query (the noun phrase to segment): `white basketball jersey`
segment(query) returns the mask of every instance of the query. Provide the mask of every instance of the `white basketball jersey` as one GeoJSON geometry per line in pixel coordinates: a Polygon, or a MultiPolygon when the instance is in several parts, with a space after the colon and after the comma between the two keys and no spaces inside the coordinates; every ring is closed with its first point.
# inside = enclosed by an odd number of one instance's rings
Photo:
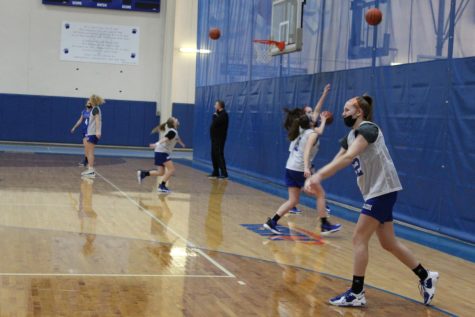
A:
{"type": "Polygon", "coordinates": [[[167,128],[164,133],[164,137],[169,131],[171,131],[175,132],[175,137],[169,141],[168,137],[164,142],[161,143],[157,142],[155,146],[155,152],[166,153],[171,154],[179,138],[177,130],[172,128],[170,129],[167,128]]]}
{"type": "MultiPolygon", "coordinates": [[[[90,111],[87,128],[87,136],[96,135],[96,129],[97,121],[96,123],[97,118],[100,118],[102,120],[101,110],[99,106],[96,106],[90,111]]],[[[101,133],[102,123],[101,125],[99,128],[100,128],[98,132],[101,133]]]]}
{"type": "MultiPolygon", "coordinates": [[[[287,169],[297,171],[304,172],[304,153],[306,145],[308,141],[309,136],[314,133],[313,129],[309,129],[305,130],[301,129],[300,134],[297,138],[290,143],[289,150],[289,155],[286,166],[287,169]]],[[[310,154],[309,162],[311,163],[318,151],[319,145],[319,137],[311,149],[310,154]]]]}
{"type": "MultiPolygon", "coordinates": [[[[378,126],[378,135],[376,141],[368,145],[368,147],[353,160],[352,165],[357,176],[357,183],[363,196],[365,201],[371,198],[377,197],[392,192],[403,190],[398,177],[396,169],[387,149],[381,129],[378,126]]],[[[355,130],[351,130],[347,138],[348,148],[355,140],[355,130]]],[[[375,124],[368,121],[364,121],[359,125],[368,124],[375,124]]]]}

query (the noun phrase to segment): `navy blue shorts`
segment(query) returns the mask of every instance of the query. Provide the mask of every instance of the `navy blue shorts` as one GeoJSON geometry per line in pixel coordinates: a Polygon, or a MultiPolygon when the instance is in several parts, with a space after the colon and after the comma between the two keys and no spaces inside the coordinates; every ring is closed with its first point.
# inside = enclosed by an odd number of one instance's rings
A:
{"type": "Polygon", "coordinates": [[[171,160],[170,155],[171,154],[160,152],[155,152],[155,165],[158,166],[164,166],[164,163],[171,160]]]}
{"type": "Polygon", "coordinates": [[[393,221],[393,217],[392,213],[394,205],[397,199],[397,191],[393,192],[369,199],[364,203],[361,213],[374,218],[382,224],[386,222],[390,222],[393,221]]]}
{"type": "Polygon", "coordinates": [[[87,136],[87,142],[94,144],[98,144],[99,140],[96,136],[97,135],[91,135],[87,136]]]}
{"type": "Polygon", "coordinates": [[[285,179],[285,183],[287,187],[293,187],[302,188],[304,185],[305,181],[304,172],[302,172],[286,169],[285,179]]]}

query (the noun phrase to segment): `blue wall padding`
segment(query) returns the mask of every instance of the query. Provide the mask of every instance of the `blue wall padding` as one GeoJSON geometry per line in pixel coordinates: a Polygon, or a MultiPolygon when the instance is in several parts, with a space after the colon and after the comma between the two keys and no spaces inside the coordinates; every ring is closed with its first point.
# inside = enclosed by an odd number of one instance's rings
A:
{"type": "Polygon", "coordinates": [[[172,116],[177,118],[180,123],[179,129],[178,129],[180,137],[185,144],[187,148],[193,148],[193,140],[194,108],[194,104],[182,103],[173,103],[172,116]]]}
{"type": "MultiPolygon", "coordinates": [[[[75,134],[70,134],[70,129],[78,119],[86,101],[86,98],[61,97],[11,94],[0,94],[0,140],[7,141],[31,142],[66,143],[81,143],[80,129],[76,130],[75,134]]],[[[156,102],[106,100],[106,104],[101,107],[103,118],[103,127],[100,145],[135,146],[147,146],[148,143],[156,141],[157,137],[150,134],[151,129],[158,124],[159,118],[156,114],[156,102]]]]}
{"type": "MultiPolygon", "coordinates": [[[[397,219],[475,243],[475,57],[449,61],[445,60],[383,67],[356,69],[345,71],[250,81],[197,88],[194,123],[194,160],[210,162],[209,128],[215,99],[224,99],[230,119],[230,123],[225,151],[226,160],[230,168],[273,182],[282,183],[289,142],[282,127],[283,117],[282,108],[315,104],[325,84],[329,82],[333,86],[324,108],[334,112],[335,122],[329,126],[321,139],[321,146],[314,163],[318,168],[330,161],[339,149],[338,139],[347,134],[348,130],[342,123],[341,114],[345,100],[367,92],[375,98],[374,120],[381,128],[399,174],[404,190],[400,193],[394,214],[397,219]]],[[[348,167],[324,183],[328,196],[361,207],[362,201],[352,169],[348,167]]]]}

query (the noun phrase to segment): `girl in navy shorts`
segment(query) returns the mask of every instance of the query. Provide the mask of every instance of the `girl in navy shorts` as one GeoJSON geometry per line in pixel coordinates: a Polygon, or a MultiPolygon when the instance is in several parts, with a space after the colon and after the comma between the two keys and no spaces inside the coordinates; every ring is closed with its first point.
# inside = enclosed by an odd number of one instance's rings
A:
{"type": "Polygon", "coordinates": [[[92,109],[92,104],[91,104],[88,99],[85,109],[81,112],[81,114],[78,120],[72,128],[70,133],[74,133],[77,127],[81,126],[81,130],[85,156],[84,155],[84,159],[80,164],[79,162],[79,166],[87,166],[86,145],[87,141],[87,137],[86,137],[88,125],[89,115],[92,109]]]}
{"type": "Polygon", "coordinates": [[[393,224],[392,210],[397,198],[397,192],[402,189],[395,167],[385,143],[383,134],[378,126],[371,121],[373,109],[372,98],[367,96],[353,98],[347,101],[342,114],[345,125],[351,129],[347,136],[340,140],[341,149],[334,159],[306,181],[305,190],[312,193],[319,189],[321,181],[332,176],[338,171],[351,164],[354,169],[359,187],[365,201],[353,235],[354,260],[353,271],[353,280],[351,288],[342,294],[330,299],[330,304],[340,306],[362,306],[366,305],[365,293],[363,289],[364,283],[364,277],[369,258],[368,245],[371,236],[376,232],[381,246],[396,257],[419,277],[419,286],[424,304],[429,305],[434,296],[439,274],[425,269],[406,246],[396,239],[393,224]]]}
{"type": "MultiPolygon", "coordinates": [[[[312,121],[316,127],[317,126],[316,122],[317,123],[321,110],[330,90],[330,84],[326,84],[324,88],[322,94],[319,99],[314,109],[307,105],[306,104],[303,108],[303,112],[309,116],[312,120],[312,121]]],[[[295,206],[290,210],[291,215],[292,214],[300,214],[304,211],[295,206]]],[[[326,206],[326,210],[328,214],[330,213],[330,209],[327,204],[326,206]]],[[[288,126],[286,125],[290,124],[287,122],[284,126],[288,131],[288,126]]],[[[284,110],[288,112],[287,108],[284,110]]]]}
{"type": "MultiPolygon", "coordinates": [[[[327,117],[323,114],[320,115],[321,123],[319,127],[314,129],[314,124],[311,117],[303,113],[289,124],[289,116],[293,115],[293,111],[287,111],[286,125],[289,125],[288,132],[288,137],[291,142],[289,149],[289,156],[286,166],[285,182],[288,189],[289,199],[281,205],[273,217],[268,219],[263,226],[275,234],[281,234],[277,227],[278,220],[291,210],[291,208],[297,205],[299,201],[301,188],[304,186],[305,179],[311,175],[310,170],[312,162],[318,150],[319,143],[318,136],[322,134],[325,128],[327,117]]],[[[325,197],[323,189],[314,195],[317,196],[317,209],[321,222],[321,230],[322,234],[326,234],[339,231],[342,226],[339,224],[333,225],[328,221],[325,206],[325,197]]]]}
{"type": "Polygon", "coordinates": [[[89,98],[88,103],[93,107],[89,115],[86,136],[86,141],[85,145],[86,155],[88,163],[88,169],[81,173],[81,176],[95,178],[95,171],[94,167],[95,159],[94,150],[95,152],[95,147],[98,143],[102,135],[102,116],[100,106],[104,104],[105,100],[101,97],[97,95],[93,95],[89,98]]]}
{"type": "Polygon", "coordinates": [[[170,156],[177,142],[183,147],[186,147],[179,137],[177,129],[179,125],[179,121],[175,118],[171,117],[164,123],[153,129],[151,133],[160,131],[163,135],[158,142],[150,144],[150,148],[154,148],[155,154],[155,164],[158,168],[155,170],[137,170],[137,179],[140,185],[143,179],[148,176],[163,176],[162,181],[156,191],[167,194],[172,192],[167,188],[166,183],[174,173],[175,168],[170,156]]]}

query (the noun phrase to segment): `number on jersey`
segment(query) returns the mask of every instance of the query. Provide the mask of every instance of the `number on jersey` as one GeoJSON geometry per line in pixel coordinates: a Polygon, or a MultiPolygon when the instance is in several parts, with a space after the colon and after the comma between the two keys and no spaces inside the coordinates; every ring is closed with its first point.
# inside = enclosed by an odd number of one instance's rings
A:
{"type": "Polygon", "coordinates": [[[363,175],[363,172],[361,168],[360,162],[358,158],[356,158],[352,161],[352,165],[356,174],[358,177],[363,175]]]}

